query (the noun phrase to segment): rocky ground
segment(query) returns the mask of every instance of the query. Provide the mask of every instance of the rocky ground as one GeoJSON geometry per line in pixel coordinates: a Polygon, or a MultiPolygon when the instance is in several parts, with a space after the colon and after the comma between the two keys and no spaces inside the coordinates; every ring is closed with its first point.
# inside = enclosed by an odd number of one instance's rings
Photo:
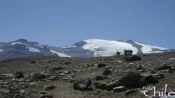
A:
{"type": "MultiPolygon", "coordinates": [[[[144,90],[143,87],[149,87],[156,86],[156,89],[161,91],[167,83],[168,87],[167,94],[169,90],[170,90],[175,92],[175,53],[165,53],[161,54],[149,54],[140,56],[130,56],[126,57],[122,56],[110,57],[86,58],[70,58],[48,57],[24,58],[19,58],[14,60],[0,61],[0,98],[148,98],[143,93],[144,90]]],[[[149,91],[149,95],[152,95],[153,91],[149,91]]],[[[149,97],[152,98],[160,98],[158,97],[149,97]]]]}

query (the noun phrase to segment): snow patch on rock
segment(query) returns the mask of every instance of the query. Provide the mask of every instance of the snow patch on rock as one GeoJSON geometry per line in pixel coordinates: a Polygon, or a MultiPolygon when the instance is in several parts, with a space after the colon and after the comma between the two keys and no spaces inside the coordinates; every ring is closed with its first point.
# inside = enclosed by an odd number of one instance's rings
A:
{"type": "Polygon", "coordinates": [[[50,50],[50,52],[54,53],[61,57],[72,57],[68,55],[63,53],[57,52],[53,50],[50,50]]]}
{"type": "Polygon", "coordinates": [[[36,46],[40,48],[44,48],[42,45],[38,44],[33,44],[36,46]]]}
{"type": "Polygon", "coordinates": [[[153,53],[153,51],[154,53],[153,49],[159,49],[161,51],[156,50],[158,51],[154,51],[157,53],[159,53],[164,52],[162,51],[167,49],[168,48],[164,48],[160,47],[147,44],[140,43],[138,42],[134,42],[137,44],[142,46],[141,51],[142,49],[143,53],[153,53]]]}
{"type": "Polygon", "coordinates": [[[12,43],[10,44],[12,45],[21,44],[25,44],[21,42],[14,42],[12,43]]]}
{"type": "Polygon", "coordinates": [[[40,50],[36,48],[30,47],[26,47],[28,48],[30,52],[40,52],[40,50]]]}

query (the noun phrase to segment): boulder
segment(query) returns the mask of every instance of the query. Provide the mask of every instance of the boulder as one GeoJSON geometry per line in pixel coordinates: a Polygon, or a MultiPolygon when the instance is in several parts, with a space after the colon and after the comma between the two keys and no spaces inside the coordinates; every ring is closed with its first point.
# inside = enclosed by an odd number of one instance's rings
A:
{"type": "Polygon", "coordinates": [[[159,79],[164,78],[164,75],[160,74],[161,75],[157,74],[141,74],[142,78],[140,80],[140,84],[144,85],[151,84],[155,84],[159,82],[159,79]]]}
{"type": "Polygon", "coordinates": [[[140,80],[143,78],[139,73],[131,72],[129,73],[123,77],[119,80],[120,83],[127,88],[135,88],[143,86],[142,82],[140,80]]]}

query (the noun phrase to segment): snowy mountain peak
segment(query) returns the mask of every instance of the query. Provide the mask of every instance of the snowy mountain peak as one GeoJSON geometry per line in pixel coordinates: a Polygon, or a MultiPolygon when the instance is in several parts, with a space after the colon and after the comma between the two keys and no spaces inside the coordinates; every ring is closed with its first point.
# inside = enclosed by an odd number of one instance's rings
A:
{"type": "Polygon", "coordinates": [[[92,39],[88,39],[90,40],[86,40],[84,41],[88,44],[86,44],[81,48],[89,50],[96,52],[94,54],[94,56],[110,56],[115,55],[117,51],[120,52],[122,52],[127,49],[133,50],[134,55],[135,54],[138,52],[137,48],[132,46],[131,44],[124,42],[116,41],[108,40],[92,39]]]}
{"type": "Polygon", "coordinates": [[[51,51],[50,48],[46,47],[45,45],[41,45],[36,42],[31,42],[25,39],[19,39],[11,42],[4,43],[1,43],[0,48],[0,60],[11,59],[11,58],[22,57],[38,56],[50,56],[57,55],[61,57],[63,56],[64,57],[71,57],[67,55],[62,53],[56,52],[51,51]]]}
{"type": "Polygon", "coordinates": [[[94,57],[95,56],[112,56],[116,54],[116,52],[121,52],[122,54],[124,50],[133,50],[133,54],[137,54],[154,53],[160,53],[165,51],[169,49],[161,47],[156,46],[143,43],[134,41],[132,40],[110,40],[94,39],[88,39],[86,40],[81,41],[78,43],[74,44],[75,46],[80,47],[83,49],[88,50],[92,52],[93,52],[94,57]]]}
{"type": "Polygon", "coordinates": [[[126,50],[132,50],[133,52],[133,54],[138,54],[153,53],[170,52],[174,52],[175,50],[156,46],[139,42],[131,40],[113,40],[93,39],[89,39],[81,41],[69,46],[63,47],[55,47],[46,45],[42,45],[36,42],[31,42],[25,39],[18,39],[18,40],[10,42],[4,43],[6,42],[1,43],[0,41],[0,60],[14,58],[18,57],[37,56],[48,56],[57,55],[60,57],[89,57],[108,56],[112,56],[116,55],[116,52],[120,52],[123,53],[125,49],[126,50]]]}

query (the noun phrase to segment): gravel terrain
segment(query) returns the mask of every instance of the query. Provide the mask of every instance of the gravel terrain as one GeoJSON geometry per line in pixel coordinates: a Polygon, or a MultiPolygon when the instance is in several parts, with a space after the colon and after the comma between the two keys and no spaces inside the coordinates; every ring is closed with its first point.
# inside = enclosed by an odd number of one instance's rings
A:
{"type": "MultiPolygon", "coordinates": [[[[12,60],[0,61],[0,98],[160,98],[158,97],[147,97],[143,94],[144,88],[142,87],[151,87],[155,86],[157,91],[163,91],[166,83],[168,85],[167,94],[170,90],[175,92],[175,53],[163,53],[161,54],[150,54],[139,56],[142,59],[130,59],[131,55],[127,59],[123,56],[107,57],[77,58],[73,58],[49,57],[18,58],[12,60]]],[[[146,94],[153,95],[153,90],[151,90],[146,94]]]]}

